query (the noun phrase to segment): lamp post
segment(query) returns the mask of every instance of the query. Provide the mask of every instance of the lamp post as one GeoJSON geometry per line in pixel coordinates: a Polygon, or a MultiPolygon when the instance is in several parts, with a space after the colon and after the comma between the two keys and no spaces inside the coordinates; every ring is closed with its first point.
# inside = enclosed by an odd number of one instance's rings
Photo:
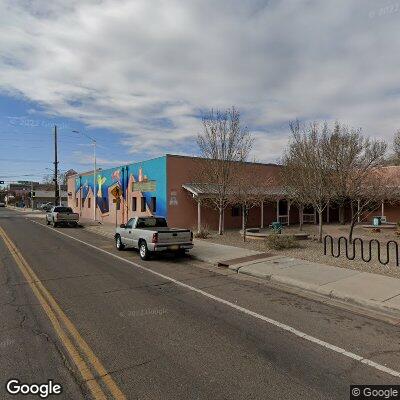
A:
{"type": "Polygon", "coordinates": [[[94,149],[93,158],[93,186],[94,206],[93,218],[95,222],[96,220],[96,214],[97,204],[96,199],[97,201],[96,184],[96,171],[97,167],[96,162],[96,140],[85,133],[75,130],[71,131],[78,134],[81,134],[91,140],[93,144],[93,151],[94,149]]]}

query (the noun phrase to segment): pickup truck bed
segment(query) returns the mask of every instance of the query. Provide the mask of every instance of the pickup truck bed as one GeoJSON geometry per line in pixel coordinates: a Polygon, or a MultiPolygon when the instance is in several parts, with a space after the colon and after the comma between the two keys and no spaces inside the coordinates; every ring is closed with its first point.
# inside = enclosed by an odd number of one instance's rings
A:
{"type": "Polygon", "coordinates": [[[55,227],[62,224],[67,225],[77,226],[79,219],[79,214],[73,212],[70,207],[54,206],[46,215],[46,221],[47,225],[51,224],[55,227]]]}
{"type": "Polygon", "coordinates": [[[160,252],[167,251],[183,253],[189,250],[193,247],[193,235],[190,229],[168,228],[165,218],[159,217],[140,217],[130,219],[127,224],[123,224],[117,229],[115,234],[116,246],[119,251],[127,247],[133,247],[139,249],[139,253],[142,259],[147,260],[153,252],[160,252]]]}

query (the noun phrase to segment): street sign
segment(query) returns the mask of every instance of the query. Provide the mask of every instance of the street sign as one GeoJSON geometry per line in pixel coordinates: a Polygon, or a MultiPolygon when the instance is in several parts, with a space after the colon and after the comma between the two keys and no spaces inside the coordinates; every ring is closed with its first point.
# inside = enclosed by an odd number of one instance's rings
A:
{"type": "Polygon", "coordinates": [[[115,186],[111,191],[111,194],[115,197],[113,198],[118,198],[120,197],[122,193],[121,194],[121,190],[119,186],[115,186]]]}
{"type": "Polygon", "coordinates": [[[113,203],[120,203],[120,199],[116,198],[114,200],[113,198],[113,203]]]}

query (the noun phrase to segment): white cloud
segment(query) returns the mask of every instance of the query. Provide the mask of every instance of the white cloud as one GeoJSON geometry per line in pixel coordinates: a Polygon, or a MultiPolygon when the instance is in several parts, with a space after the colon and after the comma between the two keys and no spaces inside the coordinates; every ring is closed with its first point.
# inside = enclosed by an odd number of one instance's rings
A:
{"type": "Polygon", "coordinates": [[[352,125],[363,127],[366,133],[388,139],[400,125],[398,67],[400,60],[398,27],[400,11],[384,9],[387,3],[367,0],[320,2],[315,0],[259,1],[178,1],[114,0],[68,1],[3,1],[0,5],[0,90],[19,94],[39,103],[52,113],[81,120],[91,126],[111,128],[124,134],[121,139],[134,154],[144,150],[148,153],[191,151],[194,137],[201,127],[197,117],[202,109],[235,105],[242,111],[244,122],[254,131],[258,141],[254,154],[258,160],[272,161],[277,159],[286,140],[288,119],[339,119],[352,125]]]}
{"type": "MultiPolygon", "coordinates": [[[[77,164],[86,166],[93,167],[94,160],[92,155],[83,152],[79,150],[74,150],[72,153],[71,161],[77,164]]],[[[132,162],[132,160],[127,160],[109,159],[101,157],[96,157],[97,167],[102,166],[108,167],[122,165],[127,164],[132,162]]]]}

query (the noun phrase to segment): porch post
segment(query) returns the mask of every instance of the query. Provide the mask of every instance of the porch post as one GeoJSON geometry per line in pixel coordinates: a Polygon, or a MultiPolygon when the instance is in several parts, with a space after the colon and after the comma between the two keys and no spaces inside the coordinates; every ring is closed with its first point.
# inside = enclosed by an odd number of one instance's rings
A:
{"type": "Polygon", "coordinates": [[[198,221],[198,225],[197,230],[199,234],[201,230],[201,200],[202,199],[198,198],[197,205],[198,221]]]}
{"type": "Polygon", "coordinates": [[[358,217],[357,218],[359,224],[360,222],[360,199],[358,199],[357,202],[357,213],[358,217]]]}
{"type": "Polygon", "coordinates": [[[382,200],[381,209],[381,215],[383,218],[384,214],[384,200],[382,200]]]}
{"type": "Polygon", "coordinates": [[[280,200],[278,198],[277,200],[277,204],[276,202],[277,207],[276,216],[276,221],[279,222],[279,204],[280,200]]]}
{"type": "Polygon", "coordinates": [[[287,214],[288,212],[287,219],[287,224],[289,227],[290,223],[290,209],[291,205],[290,200],[287,200],[287,214]]]}
{"type": "Polygon", "coordinates": [[[263,210],[264,206],[264,202],[262,199],[261,204],[261,224],[260,224],[261,226],[259,227],[264,228],[264,208],[263,210]]]}
{"type": "Polygon", "coordinates": [[[315,207],[313,207],[314,209],[314,223],[317,224],[317,212],[315,207]]]}

